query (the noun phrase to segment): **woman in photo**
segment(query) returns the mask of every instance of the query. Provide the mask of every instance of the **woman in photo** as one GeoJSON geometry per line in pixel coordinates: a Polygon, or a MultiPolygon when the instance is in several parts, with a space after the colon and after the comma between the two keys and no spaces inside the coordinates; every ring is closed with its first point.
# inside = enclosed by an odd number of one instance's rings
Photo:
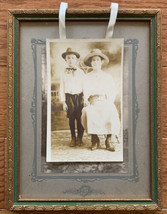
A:
{"type": "Polygon", "coordinates": [[[81,118],[82,124],[87,133],[91,135],[91,140],[92,144],[91,146],[91,150],[94,150],[100,147],[100,141],[98,135],[106,135],[105,145],[107,150],[111,151],[115,151],[115,147],[111,141],[111,136],[114,135],[118,136],[120,132],[120,122],[119,115],[114,102],[116,95],[116,90],[112,75],[107,73],[102,70],[102,65],[103,67],[109,63],[109,59],[106,55],[102,53],[100,49],[94,49],[85,57],[84,61],[85,65],[90,67],[92,69],[91,72],[87,73],[85,76],[83,89],[84,97],[84,107],[82,111],[82,116],[81,118]]]}

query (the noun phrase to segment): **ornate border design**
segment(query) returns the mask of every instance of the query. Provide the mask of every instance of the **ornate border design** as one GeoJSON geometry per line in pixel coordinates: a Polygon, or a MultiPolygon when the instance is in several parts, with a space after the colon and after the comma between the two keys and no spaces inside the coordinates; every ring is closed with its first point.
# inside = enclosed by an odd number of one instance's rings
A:
{"type": "Polygon", "coordinates": [[[6,200],[7,200],[7,206],[10,207],[13,205],[13,191],[14,193],[13,184],[13,175],[14,171],[13,166],[13,154],[14,130],[13,124],[14,120],[14,101],[13,103],[14,97],[14,52],[14,18],[12,14],[10,13],[8,13],[8,77],[9,75],[8,80],[8,131],[7,135],[8,141],[7,162],[7,170],[8,174],[7,185],[7,190],[8,192],[6,200]]]}
{"type": "Polygon", "coordinates": [[[162,131],[161,112],[161,106],[162,108],[161,99],[162,90],[161,85],[162,80],[161,67],[162,69],[161,60],[161,55],[162,57],[161,50],[162,52],[161,45],[161,24],[158,23],[161,23],[161,12],[159,11],[156,16],[156,39],[156,63],[157,61],[156,68],[156,121],[156,132],[157,136],[156,137],[157,147],[157,151],[158,169],[158,173],[157,171],[158,177],[158,203],[161,207],[162,205],[162,173],[161,169],[162,163],[162,131]]]}
{"type": "MultiPolygon", "coordinates": [[[[36,103],[37,95],[37,87],[35,83],[34,85],[33,94],[31,107],[30,111],[34,130],[34,152],[33,169],[31,174],[33,183],[34,182],[39,182],[50,179],[67,179],[70,177],[68,176],[48,176],[50,175],[42,176],[38,176],[37,173],[37,162],[36,158],[37,152],[37,135],[36,137],[37,129],[37,121],[36,123],[37,117],[37,107],[36,103]]],[[[133,93],[133,107],[134,105],[133,114],[133,123],[134,129],[133,133],[135,139],[136,127],[137,121],[139,114],[140,110],[136,93],[135,79],[135,75],[136,61],[138,49],[139,41],[136,39],[128,39],[124,41],[124,45],[131,45],[132,47],[132,53],[133,61],[132,66],[133,86],[134,90],[133,93]]],[[[97,180],[112,178],[113,179],[119,179],[131,181],[138,181],[139,179],[138,165],[137,164],[136,155],[135,140],[134,141],[134,146],[133,144],[134,150],[133,148],[134,153],[133,158],[133,171],[132,175],[122,175],[116,176],[112,175],[109,177],[105,177],[105,175],[104,174],[101,178],[94,175],[92,179],[78,179],[77,176],[74,176],[74,179],[81,182],[97,180]]],[[[33,38],[31,41],[31,45],[33,58],[34,66],[34,81],[36,84],[37,80],[37,49],[38,45],[45,45],[46,43],[45,41],[38,39],[33,38]]]]}
{"type": "MultiPolygon", "coordinates": [[[[35,9],[19,10],[15,9],[17,10],[9,10],[14,16],[19,15],[23,16],[22,17],[26,16],[28,19],[27,15],[29,16],[34,15],[32,16],[47,15],[51,16],[54,15],[58,16],[59,10],[57,9],[35,9]]],[[[79,15],[80,17],[87,15],[89,16],[94,15],[99,15],[106,16],[107,20],[108,18],[110,13],[110,9],[67,9],[67,18],[69,14],[75,17],[79,15]]],[[[141,16],[146,17],[150,16],[154,16],[161,11],[157,9],[119,9],[118,14],[119,15],[129,15],[141,17],[141,16]]],[[[45,17],[46,19],[48,18],[46,17],[45,17]]]]}
{"type": "MultiPolygon", "coordinates": [[[[17,139],[15,135],[17,132],[17,124],[14,124],[15,120],[17,121],[16,115],[14,114],[17,108],[17,104],[14,100],[15,96],[18,96],[13,92],[17,92],[16,87],[19,87],[14,85],[14,59],[14,39],[15,33],[14,26],[15,28],[14,22],[17,15],[19,15],[28,20],[31,19],[39,19],[39,16],[43,16],[46,20],[49,19],[55,19],[58,14],[58,10],[11,10],[8,14],[8,133],[7,162],[7,197],[6,197],[8,209],[15,211],[31,210],[33,211],[48,210],[46,211],[61,210],[159,210],[162,202],[161,164],[161,156],[162,152],[161,139],[162,134],[161,117],[161,14],[160,10],[146,10],[144,9],[140,10],[119,10],[120,19],[126,15],[129,19],[136,20],[134,19],[142,17],[147,20],[151,20],[151,17],[155,17],[156,25],[156,92],[156,131],[157,153],[158,167],[157,165],[158,182],[157,180],[158,192],[158,201],[159,205],[155,202],[149,202],[145,201],[139,205],[134,200],[134,204],[117,204],[117,201],[109,204],[101,204],[96,202],[96,205],[89,205],[84,202],[85,204],[81,206],[81,202],[69,202],[69,206],[64,203],[64,205],[52,205],[52,202],[49,206],[49,201],[47,202],[48,206],[43,204],[38,201],[38,205],[25,205],[29,203],[28,202],[24,205],[15,205],[14,184],[14,175],[17,170],[14,171],[14,143],[17,139]],[[48,18],[44,17],[44,15],[48,15],[48,18]]],[[[68,10],[67,13],[68,18],[75,18],[78,14],[82,19],[86,14],[90,17],[88,20],[95,15],[100,16],[101,14],[103,18],[108,18],[109,10],[68,10]]],[[[16,19],[21,21],[21,18],[16,19]]]]}
{"type": "Polygon", "coordinates": [[[82,196],[83,197],[88,196],[86,195],[91,195],[92,193],[99,194],[103,194],[105,193],[98,189],[93,189],[88,185],[83,185],[79,188],[70,188],[65,191],[64,190],[64,194],[69,194],[69,193],[82,196]]]}
{"type": "Polygon", "coordinates": [[[103,211],[107,210],[112,211],[112,210],[133,211],[151,211],[160,210],[160,208],[156,205],[137,205],[139,204],[133,205],[119,205],[115,204],[111,205],[101,205],[98,204],[94,205],[38,205],[34,206],[22,205],[24,206],[15,205],[9,210],[14,211],[53,211],[71,211],[69,210],[89,211],[93,210],[94,211],[103,211]]]}

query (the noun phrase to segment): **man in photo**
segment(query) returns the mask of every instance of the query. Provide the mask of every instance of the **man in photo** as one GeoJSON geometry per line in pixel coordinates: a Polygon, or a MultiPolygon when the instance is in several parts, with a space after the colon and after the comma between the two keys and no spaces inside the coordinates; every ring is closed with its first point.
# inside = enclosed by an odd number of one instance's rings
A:
{"type": "Polygon", "coordinates": [[[60,86],[60,98],[63,103],[63,109],[67,111],[67,116],[69,119],[69,123],[71,135],[71,141],[70,146],[73,147],[77,145],[81,146],[83,143],[82,139],[84,131],[84,130],[81,123],[81,113],[83,106],[83,84],[84,74],[83,70],[78,67],[77,64],[79,57],[80,59],[80,54],[70,48],[67,48],[66,52],[63,53],[62,56],[68,66],[66,68],[61,75],[60,86]],[[75,127],[75,120],[77,123],[77,136],[76,138],[75,127]]]}

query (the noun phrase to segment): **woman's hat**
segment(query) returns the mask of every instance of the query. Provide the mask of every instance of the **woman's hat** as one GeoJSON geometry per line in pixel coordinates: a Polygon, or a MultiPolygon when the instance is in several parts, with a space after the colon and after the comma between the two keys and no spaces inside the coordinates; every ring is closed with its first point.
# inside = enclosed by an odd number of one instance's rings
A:
{"type": "Polygon", "coordinates": [[[105,65],[109,63],[109,60],[107,56],[103,54],[101,50],[99,49],[94,49],[85,57],[84,61],[85,65],[90,66],[91,66],[91,58],[94,56],[99,56],[104,60],[104,64],[102,65],[105,65]]]}
{"type": "Polygon", "coordinates": [[[66,55],[72,54],[76,55],[77,58],[81,57],[80,56],[80,54],[74,51],[70,48],[67,48],[66,52],[63,53],[62,56],[65,60],[66,55]]]}

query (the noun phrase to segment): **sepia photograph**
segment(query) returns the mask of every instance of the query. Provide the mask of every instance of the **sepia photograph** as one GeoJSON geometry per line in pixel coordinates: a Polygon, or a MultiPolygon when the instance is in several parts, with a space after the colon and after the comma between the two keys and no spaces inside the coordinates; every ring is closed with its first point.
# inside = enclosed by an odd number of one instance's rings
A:
{"type": "Polygon", "coordinates": [[[47,162],[123,162],[123,100],[122,96],[123,84],[123,39],[73,40],[47,39],[46,45],[47,57],[47,144],[47,162]]]}

